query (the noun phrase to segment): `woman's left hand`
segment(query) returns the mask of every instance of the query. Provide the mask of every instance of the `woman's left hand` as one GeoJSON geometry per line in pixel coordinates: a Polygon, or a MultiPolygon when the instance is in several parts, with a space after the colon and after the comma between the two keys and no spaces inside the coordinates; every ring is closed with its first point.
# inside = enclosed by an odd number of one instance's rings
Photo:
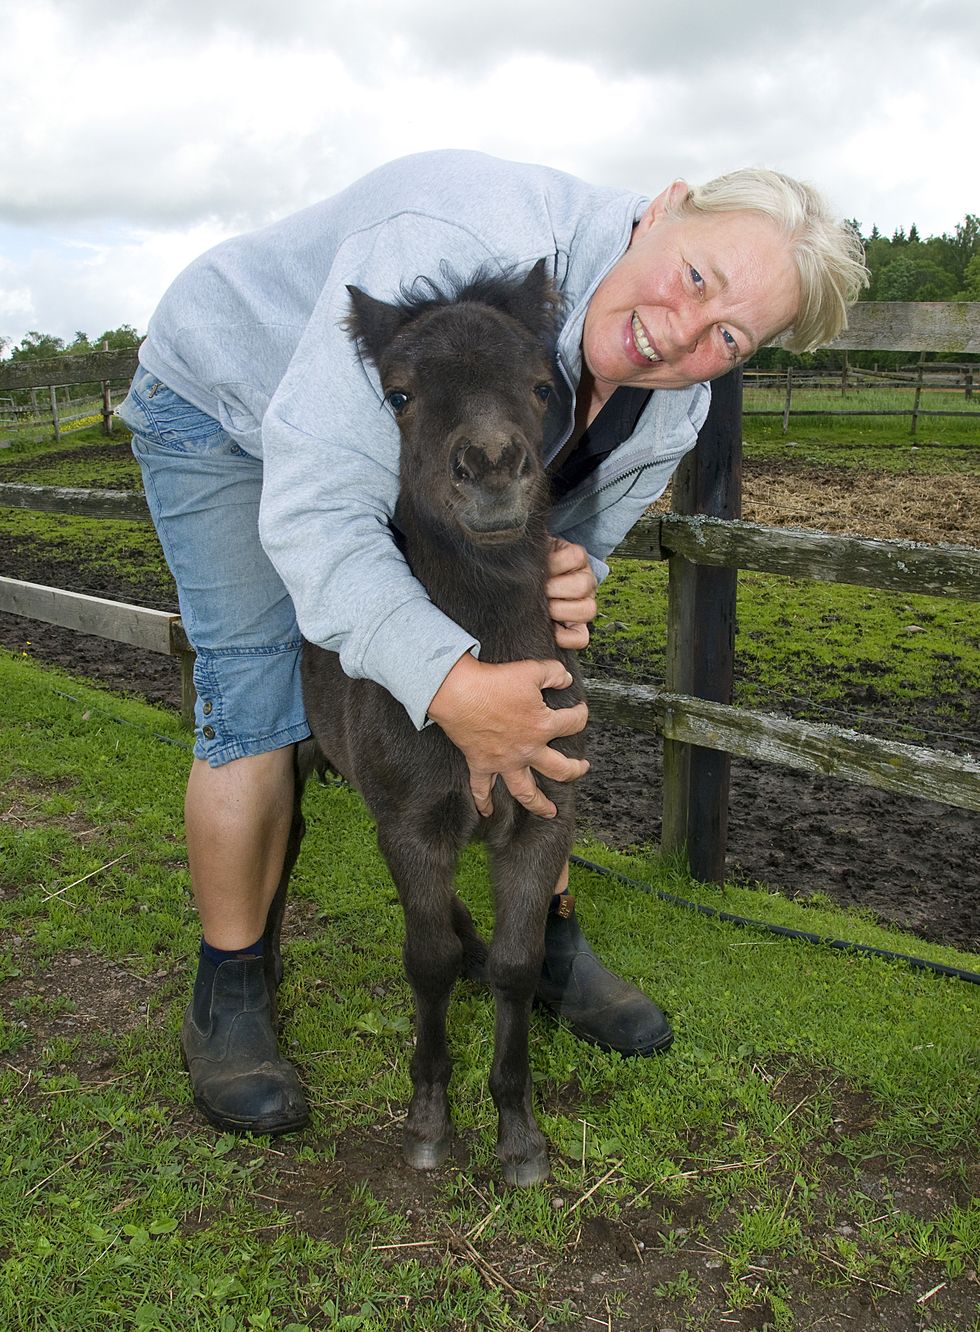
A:
{"type": "Polygon", "coordinates": [[[595,593],[597,580],[589,562],[586,548],[552,536],[548,559],[548,576],[545,587],[556,642],[561,648],[578,649],[586,647],[589,641],[589,625],[597,613],[595,593]]]}

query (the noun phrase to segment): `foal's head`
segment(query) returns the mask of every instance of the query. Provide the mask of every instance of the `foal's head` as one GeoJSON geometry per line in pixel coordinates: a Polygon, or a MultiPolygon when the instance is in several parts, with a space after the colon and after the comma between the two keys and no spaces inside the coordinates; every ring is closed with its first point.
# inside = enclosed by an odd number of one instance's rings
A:
{"type": "Polygon", "coordinates": [[[522,279],[478,277],[449,298],[433,291],[388,305],[351,286],[352,313],[349,326],[364,354],[377,366],[386,403],[395,417],[401,436],[401,504],[412,508],[442,536],[482,546],[507,545],[520,539],[532,524],[542,529],[548,496],[542,460],[543,443],[559,407],[552,348],[559,300],[541,261],[522,279]]]}

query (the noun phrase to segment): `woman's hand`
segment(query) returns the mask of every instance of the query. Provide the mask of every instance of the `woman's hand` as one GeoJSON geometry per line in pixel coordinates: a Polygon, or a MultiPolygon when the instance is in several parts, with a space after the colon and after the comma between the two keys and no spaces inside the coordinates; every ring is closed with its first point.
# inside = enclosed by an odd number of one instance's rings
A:
{"type": "Polygon", "coordinates": [[[467,653],[456,663],[433,698],[427,712],[465,756],[470,772],[470,787],[477,810],[485,817],[493,813],[491,790],[498,774],[513,797],[532,813],[548,818],[556,816],[556,807],[537,786],[531,769],[557,781],[572,781],[588,772],[589,762],[568,757],[548,745],[550,740],[582,731],[587,721],[587,705],[583,702],[568,708],[552,709],[543,700],[542,689],[562,689],[572,684],[572,676],[560,662],[532,660],[498,664],[484,663],[467,653]]]}
{"type": "Polygon", "coordinates": [[[589,623],[595,618],[597,611],[595,593],[597,582],[584,547],[552,536],[548,560],[548,576],[545,587],[556,642],[561,648],[578,649],[586,647],[589,641],[589,623]]]}

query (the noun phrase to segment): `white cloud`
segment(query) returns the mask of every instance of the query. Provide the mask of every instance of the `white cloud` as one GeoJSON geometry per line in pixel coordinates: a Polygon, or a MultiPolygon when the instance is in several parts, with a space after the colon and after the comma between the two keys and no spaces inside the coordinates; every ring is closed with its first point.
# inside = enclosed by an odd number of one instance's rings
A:
{"type": "Polygon", "coordinates": [[[17,336],[28,306],[45,332],[142,322],[174,270],[214,237],[246,229],[326,196],[385,159],[426,148],[458,145],[551,164],[595,181],[656,190],[679,174],[696,181],[750,162],[776,166],[821,184],[840,212],[886,231],[915,221],[924,235],[946,230],[979,206],[967,132],[973,122],[980,19],[975,0],[825,0],[821,7],[689,0],[685,5],[584,0],[463,7],[445,0],[289,0],[153,0],[123,9],[113,0],[0,0],[4,29],[0,66],[8,134],[0,162],[0,219],[16,237],[0,275],[0,331],[17,336]]]}

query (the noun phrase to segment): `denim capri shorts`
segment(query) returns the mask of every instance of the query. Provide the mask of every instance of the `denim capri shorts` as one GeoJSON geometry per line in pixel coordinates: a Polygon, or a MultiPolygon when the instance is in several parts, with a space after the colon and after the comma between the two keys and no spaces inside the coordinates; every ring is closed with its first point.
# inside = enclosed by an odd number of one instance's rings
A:
{"type": "Polygon", "coordinates": [[[300,635],[291,599],[259,542],[258,515],[263,473],[262,461],[245,452],[215,419],[196,408],[140,367],[117,414],[133,432],[132,449],[141,467],[148,506],[166,558],[176,582],[183,626],[195,650],[195,755],[215,767],[236,759],[277,749],[309,736],[299,678],[300,635]]]}

